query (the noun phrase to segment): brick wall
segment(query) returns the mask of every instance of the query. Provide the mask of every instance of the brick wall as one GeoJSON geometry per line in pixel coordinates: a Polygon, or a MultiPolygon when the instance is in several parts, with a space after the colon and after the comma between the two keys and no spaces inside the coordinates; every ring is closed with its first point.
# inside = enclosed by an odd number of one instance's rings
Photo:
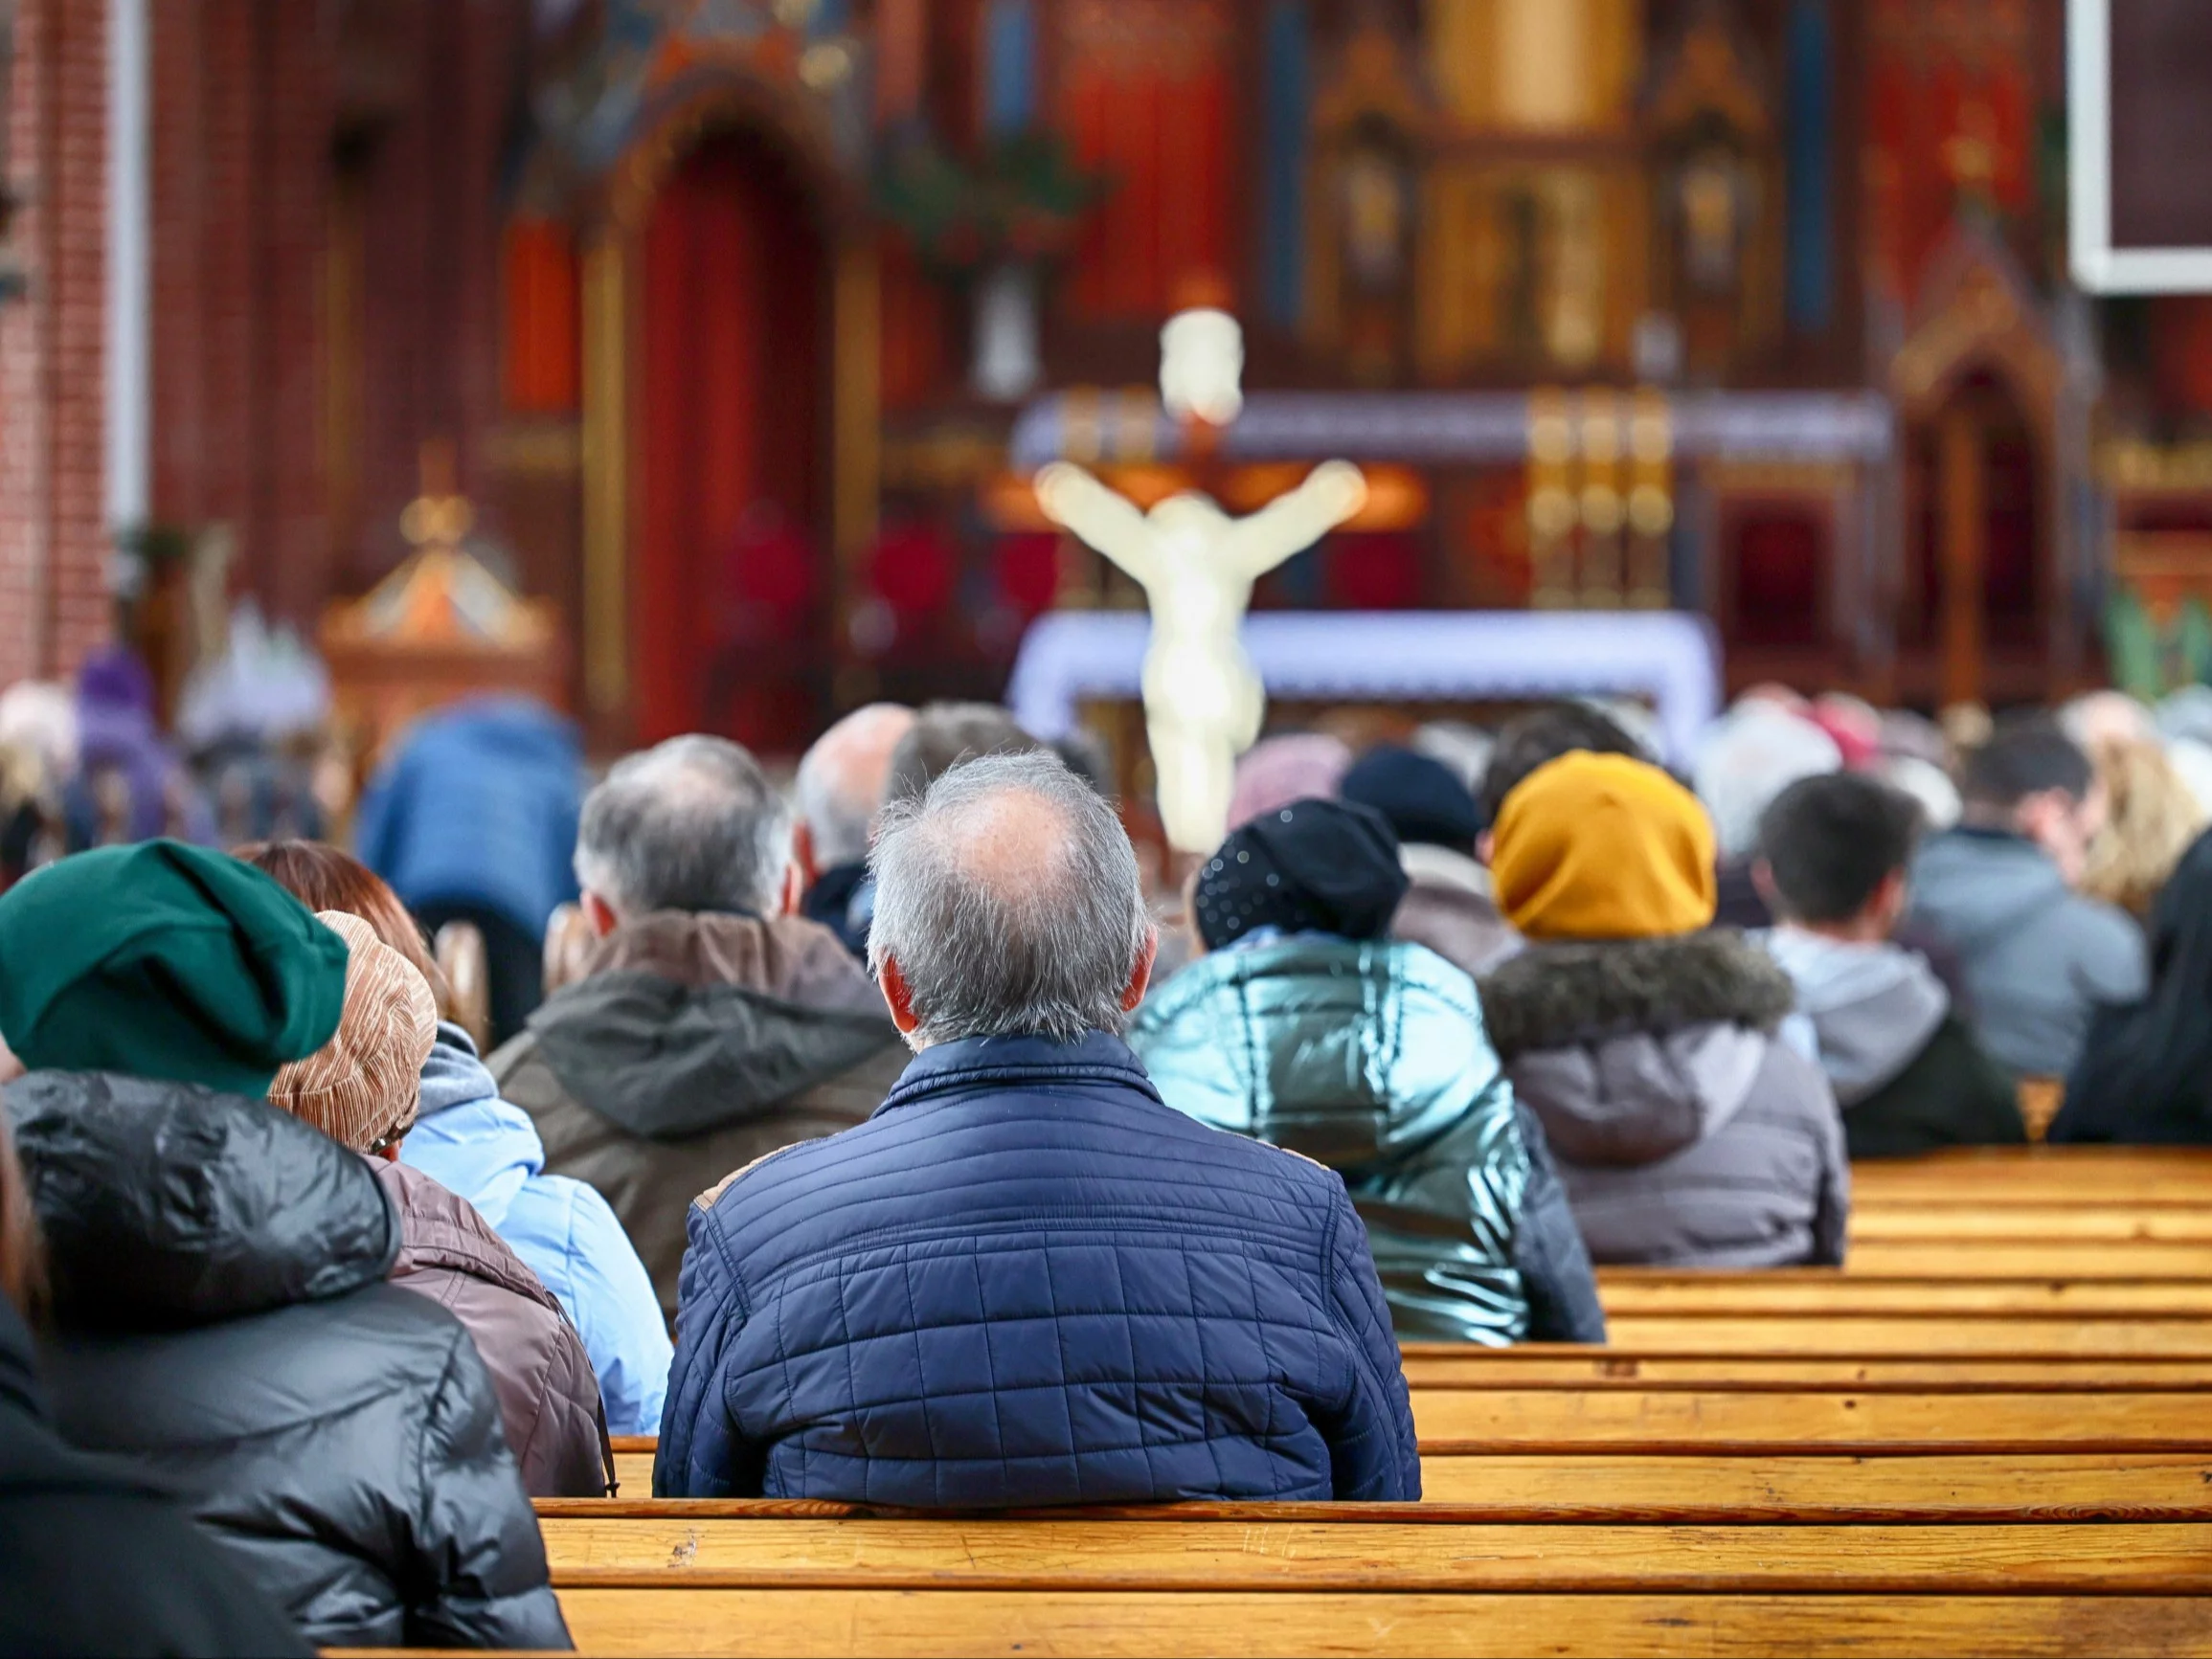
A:
{"type": "Polygon", "coordinates": [[[329,537],[323,433],[321,287],[332,127],[333,12],[322,0],[153,0],[154,516],[190,532],[223,524],[236,537],[235,586],[256,594],[272,613],[310,623],[329,592],[329,537]]]}
{"type": "Polygon", "coordinates": [[[9,110],[12,183],[28,199],[11,237],[31,280],[25,300],[0,308],[0,684],[32,675],[66,674],[109,633],[110,608],[104,586],[103,447],[105,146],[106,119],[105,6],[76,0],[23,0],[18,7],[9,110]]]}

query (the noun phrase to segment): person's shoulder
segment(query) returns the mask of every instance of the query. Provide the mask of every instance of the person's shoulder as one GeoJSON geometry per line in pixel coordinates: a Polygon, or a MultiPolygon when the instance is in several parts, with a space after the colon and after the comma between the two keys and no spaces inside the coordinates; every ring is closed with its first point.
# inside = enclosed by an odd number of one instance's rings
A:
{"type": "Polygon", "coordinates": [[[1818,1062],[1803,1052],[1778,1031],[1764,1034],[1765,1051],[1753,1077],[1747,1110],[1771,1119],[1777,1116],[1829,1119],[1838,1113],[1832,1084],[1818,1062]]]}

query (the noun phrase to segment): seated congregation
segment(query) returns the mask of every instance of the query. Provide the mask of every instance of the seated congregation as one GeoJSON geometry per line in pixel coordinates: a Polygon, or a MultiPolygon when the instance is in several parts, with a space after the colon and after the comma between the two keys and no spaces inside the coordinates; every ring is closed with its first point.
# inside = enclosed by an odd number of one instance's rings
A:
{"type": "Polygon", "coordinates": [[[793,808],[742,747],[688,736],[619,762],[580,805],[572,849],[589,943],[506,1043],[480,1056],[408,905],[363,863],[320,842],[253,843],[230,857],[163,840],[66,857],[0,894],[0,1628],[45,1631],[52,1650],[297,1651],[307,1646],[565,1648],[532,1500],[608,1495],[619,1435],[656,1435],[654,1496],[811,1499],[926,1510],[1423,1497],[1424,1468],[1401,1343],[1604,1343],[1599,1267],[1791,1269],[1844,1261],[1851,1161],[2024,1140],[2020,1080],[2073,1073],[2054,1138],[2212,1140],[2202,1067],[2212,960],[2194,900],[2212,876],[2204,841],[2146,891],[2154,948],[2126,911],[2081,890],[2109,826],[2099,763],[2048,720],[2001,727],[1961,764],[1957,823],[1930,836],[1923,806],[1866,768],[1778,766],[1718,811],[1594,708],[1539,708],[1502,730],[1479,779],[1411,750],[1263,746],[1249,758],[1229,838],[1156,907],[1120,818],[1080,752],[1048,750],[993,708],[864,709],[826,732],[799,769],[793,808]],[[53,1598],[41,1575],[90,1528],[104,1530],[53,1598]]]}

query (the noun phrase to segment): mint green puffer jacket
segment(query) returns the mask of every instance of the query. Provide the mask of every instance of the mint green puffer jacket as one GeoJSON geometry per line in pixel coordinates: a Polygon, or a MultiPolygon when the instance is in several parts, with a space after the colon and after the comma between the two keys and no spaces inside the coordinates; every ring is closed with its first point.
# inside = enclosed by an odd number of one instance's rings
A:
{"type": "Polygon", "coordinates": [[[1472,979],[1425,947],[1400,942],[1358,943],[1309,933],[1202,956],[1160,988],[1141,1009],[1128,1037],[1167,1104],[1205,1123],[1287,1148],[1340,1171],[1364,1221],[1399,1338],[1504,1345],[1524,1340],[1603,1341],[1592,1271],[1534,1120],[1520,1110],[1487,1037],[1472,979]]]}

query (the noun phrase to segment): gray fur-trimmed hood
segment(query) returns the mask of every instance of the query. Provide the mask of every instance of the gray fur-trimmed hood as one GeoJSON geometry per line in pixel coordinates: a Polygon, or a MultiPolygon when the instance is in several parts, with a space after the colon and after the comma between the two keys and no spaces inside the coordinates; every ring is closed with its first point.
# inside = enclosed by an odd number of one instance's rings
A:
{"type": "Polygon", "coordinates": [[[1635,1034],[1665,1036],[1702,1025],[1727,1024],[1771,1034],[1794,1010],[1796,994],[1790,976],[1766,952],[1735,930],[1716,931],[1652,941],[1533,945],[1501,965],[1479,983],[1484,1018],[1494,1047],[1502,1059],[1635,1034]]]}
{"type": "Polygon", "coordinates": [[[1631,1168],[1658,1162],[1719,1132],[1744,1109],[1768,1065],[1777,1025],[1794,1010],[1794,991],[1789,976],[1764,952],[1735,932],[1716,932],[1660,941],[1533,947],[1484,979],[1479,986],[1488,1030],[1521,1100],[1540,1119],[1554,1152],[1572,1165],[1631,1168]]]}

